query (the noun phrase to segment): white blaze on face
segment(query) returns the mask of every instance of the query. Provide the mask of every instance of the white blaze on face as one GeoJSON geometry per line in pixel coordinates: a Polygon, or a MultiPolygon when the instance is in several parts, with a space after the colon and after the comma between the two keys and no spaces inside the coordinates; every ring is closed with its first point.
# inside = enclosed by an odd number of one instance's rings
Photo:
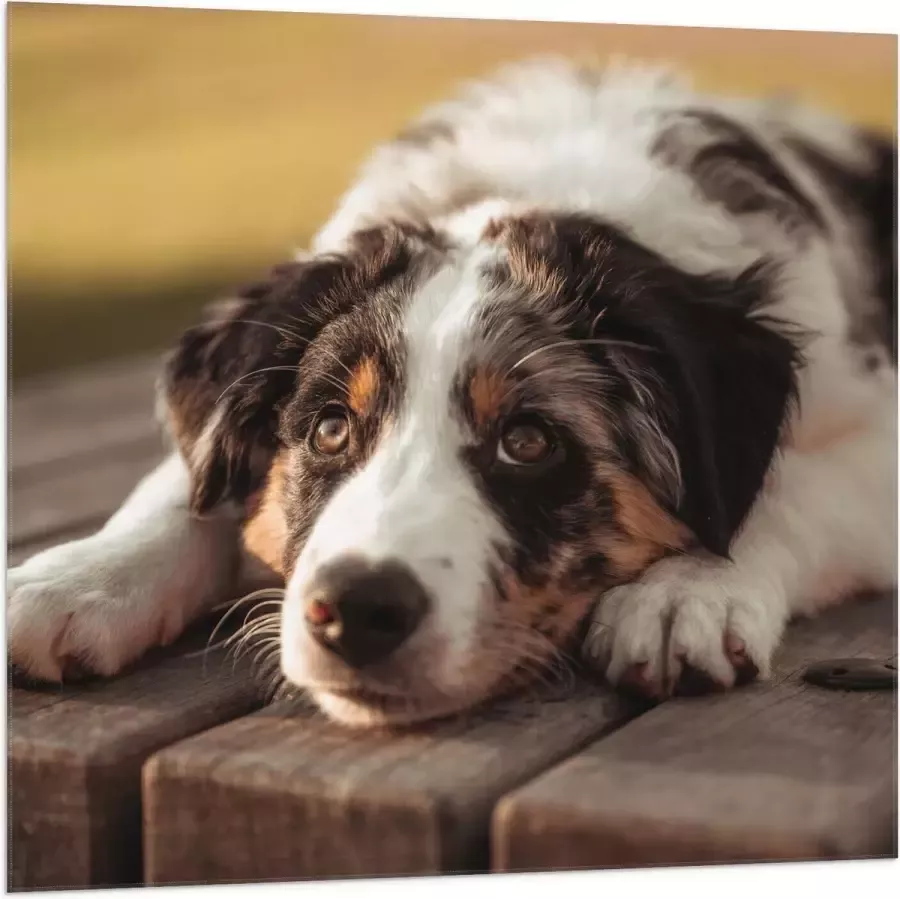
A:
{"type": "Polygon", "coordinates": [[[500,523],[479,493],[459,454],[465,438],[457,409],[453,407],[452,392],[471,345],[472,321],[485,294],[480,272],[485,256],[476,252],[459,263],[446,266],[422,286],[407,311],[404,324],[407,360],[404,394],[395,423],[381,438],[368,464],[340,487],[322,511],[301,554],[287,588],[282,633],[285,672],[293,679],[303,680],[302,638],[304,593],[320,568],[346,554],[360,555],[372,561],[395,560],[408,565],[430,593],[433,609],[421,629],[440,639],[446,649],[438,686],[446,690],[462,685],[488,577],[487,564],[493,545],[505,539],[500,523]]]}

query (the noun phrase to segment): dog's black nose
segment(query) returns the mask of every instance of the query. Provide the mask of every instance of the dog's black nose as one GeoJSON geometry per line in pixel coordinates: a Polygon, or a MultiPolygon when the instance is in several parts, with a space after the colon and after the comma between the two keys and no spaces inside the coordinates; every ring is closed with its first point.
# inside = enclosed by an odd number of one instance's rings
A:
{"type": "Polygon", "coordinates": [[[429,597],[424,587],[406,566],[394,561],[372,564],[352,556],[331,564],[319,571],[306,600],[305,616],[310,633],[321,645],[340,656],[349,666],[359,668],[384,660],[412,635],[428,611],[429,597]]]}

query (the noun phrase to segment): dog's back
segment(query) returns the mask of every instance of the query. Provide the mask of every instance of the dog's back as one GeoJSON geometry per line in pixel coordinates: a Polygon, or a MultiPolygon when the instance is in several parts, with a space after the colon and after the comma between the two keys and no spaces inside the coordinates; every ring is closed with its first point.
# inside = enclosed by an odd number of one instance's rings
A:
{"type": "MultiPolygon", "coordinates": [[[[755,100],[712,96],[696,92],[687,80],[664,69],[627,65],[595,69],[551,58],[511,66],[490,79],[471,84],[453,100],[431,107],[394,140],[377,149],[314,242],[315,250],[337,248],[352,231],[393,221],[425,226],[451,224],[455,234],[471,233],[473,241],[498,205],[587,212],[613,221],[687,270],[740,270],[761,255],[791,256],[811,233],[824,242],[842,289],[854,342],[893,346],[896,300],[896,145],[887,139],[788,99],[755,100]]],[[[822,325],[815,314],[803,325],[822,325]]]]}

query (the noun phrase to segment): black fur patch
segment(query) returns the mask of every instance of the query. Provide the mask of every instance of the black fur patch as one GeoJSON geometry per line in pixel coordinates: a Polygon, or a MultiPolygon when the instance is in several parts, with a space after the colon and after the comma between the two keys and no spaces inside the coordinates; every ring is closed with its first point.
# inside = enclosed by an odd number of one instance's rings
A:
{"type": "Polygon", "coordinates": [[[866,232],[866,238],[876,265],[875,277],[877,298],[880,302],[880,313],[875,321],[854,322],[855,338],[863,342],[873,337],[889,349],[895,366],[897,362],[897,179],[897,152],[896,143],[878,135],[869,135],[865,137],[876,161],[871,170],[863,174],[852,171],[810,144],[796,138],[787,143],[814,172],[842,210],[853,215],[866,232]]]}
{"type": "Polygon", "coordinates": [[[824,231],[825,223],[817,206],[798,186],[769,151],[743,127],[728,117],[710,110],[682,110],[659,136],[652,151],[671,164],[687,171],[707,198],[722,205],[734,215],[769,211],[786,223],[798,218],[824,231]]]}
{"type": "MultiPolygon", "coordinates": [[[[566,445],[565,456],[554,469],[542,474],[501,467],[492,463],[492,459],[477,457],[484,446],[493,449],[493,441],[488,440],[476,451],[465,454],[468,467],[482,494],[501,520],[514,546],[506,561],[524,586],[537,588],[545,586],[553,574],[558,554],[566,545],[578,551],[576,564],[579,575],[583,575],[583,561],[593,536],[605,524],[612,532],[615,528],[612,502],[608,487],[595,474],[588,456],[589,449],[574,434],[560,435],[566,445]]],[[[590,553],[595,574],[606,573],[609,567],[599,550],[590,553]]],[[[567,587],[572,587],[567,572],[555,571],[556,576],[564,579],[567,587]]],[[[604,577],[593,581],[597,587],[608,582],[604,577]]]]}

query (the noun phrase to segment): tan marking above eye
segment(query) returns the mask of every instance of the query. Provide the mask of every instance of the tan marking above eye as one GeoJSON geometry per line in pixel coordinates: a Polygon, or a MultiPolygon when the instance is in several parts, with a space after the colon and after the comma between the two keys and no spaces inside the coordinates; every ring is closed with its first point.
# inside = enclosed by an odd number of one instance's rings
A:
{"type": "Polygon", "coordinates": [[[346,414],[337,409],[326,411],[315,427],[313,438],[313,446],[318,452],[328,455],[335,455],[343,451],[349,443],[350,425],[346,414]]]}
{"type": "Polygon", "coordinates": [[[476,424],[481,428],[498,416],[504,399],[508,393],[510,386],[504,378],[495,372],[487,369],[479,369],[472,375],[469,385],[469,393],[476,424]]]}
{"type": "Polygon", "coordinates": [[[361,359],[354,368],[348,386],[348,403],[351,409],[359,416],[363,416],[371,411],[380,386],[380,379],[378,367],[374,359],[370,355],[361,359]]]}

